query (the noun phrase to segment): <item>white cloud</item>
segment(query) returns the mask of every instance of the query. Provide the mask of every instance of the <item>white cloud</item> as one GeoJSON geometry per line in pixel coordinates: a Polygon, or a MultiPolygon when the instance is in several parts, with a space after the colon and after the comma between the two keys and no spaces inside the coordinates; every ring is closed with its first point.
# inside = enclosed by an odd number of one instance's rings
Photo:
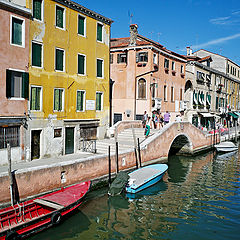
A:
{"type": "Polygon", "coordinates": [[[230,40],[237,39],[235,38],[240,38],[240,33],[239,33],[226,37],[220,38],[213,40],[209,41],[205,43],[200,44],[191,46],[191,47],[193,50],[207,47],[208,46],[214,45],[229,41],[230,40]]]}
{"type": "Polygon", "coordinates": [[[226,17],[222,17],[211,19],[208,21],[213,24],[224,25],[229,24],[231,21],[228,20],[232,17],[228,16],[226,17]]]}

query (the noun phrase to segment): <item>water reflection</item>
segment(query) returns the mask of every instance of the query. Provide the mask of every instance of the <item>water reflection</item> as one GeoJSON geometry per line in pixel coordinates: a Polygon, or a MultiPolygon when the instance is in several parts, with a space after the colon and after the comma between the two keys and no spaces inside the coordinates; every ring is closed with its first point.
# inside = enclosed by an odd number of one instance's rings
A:
{"type": "Polygon", "coordinates": [[[88,200],[79,213],[74,215],[58,227],[36,235],[33,239],[147,239],[185,239],[221,239],[239,239],[240,193],[240,168],[239,153],[234,153],[224,156],[216,155],[212,153],[194,157],[189,157],[171,156],[169,160],[169,168],[162,181],[148,189],[134,196],[124,195],[108,198],[107,194],[107,189],[91,193],[88,200]]]}

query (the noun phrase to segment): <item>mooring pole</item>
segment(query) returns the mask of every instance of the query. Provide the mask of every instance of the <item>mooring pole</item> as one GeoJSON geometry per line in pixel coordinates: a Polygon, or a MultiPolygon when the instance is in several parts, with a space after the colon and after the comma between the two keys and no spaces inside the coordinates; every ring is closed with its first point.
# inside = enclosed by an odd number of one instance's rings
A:
{"type": "Polygon", "coordinates": [[[109,186],[111,183],[111,163],[110,150],[110,145],[108,148],[108,153],[109,167],[109,186]]]}
{"type": "Polygon", "coordinates": [[[235,120],[235,142],[237,142],[237,120],[235,120]]]}
{"type": "Polygon", "coordinates": [[[118,157],[118,142],[116,142],[116,154],[115,152],[116,156],[116,173],[120,172],[119,171],[118,157]]]}
{"type": "Polygon", "coordinates": [[[140,169],[142,167],[141,162],[141,158],[140,145],[139,138],[137,138],[138,146],[138,151],[139,159],[140,169]]]}
{"type": "Polygon", "coordinates": [[[8,170],[10,185],[10,190],[11,202],[12,206],[14,205],[13,192],[13,179],[12,175],[11,160],[11,150],[10,145],[11,144],[7,143],[7,147],[8,159],[8,170]]]}
{"type": "Polygon", "coordinates": [[[230,142],[230,124],[229,120],[227,121],[228,125],[228,139],[230,142]]]}
{"type": "Polygon", "coordinates": [[[137,150],[138,149],[134,148],[135,153],[136,165],[136,169],[138,169],[138,159],[137,161],[138,157],[137,154],[137,150]]]}

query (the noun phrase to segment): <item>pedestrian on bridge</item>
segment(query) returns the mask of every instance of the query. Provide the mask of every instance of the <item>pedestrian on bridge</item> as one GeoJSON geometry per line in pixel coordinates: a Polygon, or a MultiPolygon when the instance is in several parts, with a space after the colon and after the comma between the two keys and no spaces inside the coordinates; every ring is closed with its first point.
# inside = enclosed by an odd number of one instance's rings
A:
{"type": "Polygon", "coordinates": [[[144,134],[146,138],[148,137],[150,133],[150,129],[151,119],[149,116],[146,122],[145,133],[144,134]]]}

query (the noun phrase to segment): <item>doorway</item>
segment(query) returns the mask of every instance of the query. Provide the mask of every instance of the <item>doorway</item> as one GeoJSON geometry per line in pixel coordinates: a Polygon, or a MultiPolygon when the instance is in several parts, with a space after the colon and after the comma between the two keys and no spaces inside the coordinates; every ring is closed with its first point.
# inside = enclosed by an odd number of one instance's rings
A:
{"type": "Polygon", "coordinates": [[[68,127],[67,129],[66,127],[65,134],[65,154],[70,154],[74,153],[74,127],[68,127]]]}
{"type": "Polygon", "coordinates": [[[35,159],[39,159],[40,157],[40,135],[42,130],[32,130],[31,135],[31,160],[35,159]]]}

